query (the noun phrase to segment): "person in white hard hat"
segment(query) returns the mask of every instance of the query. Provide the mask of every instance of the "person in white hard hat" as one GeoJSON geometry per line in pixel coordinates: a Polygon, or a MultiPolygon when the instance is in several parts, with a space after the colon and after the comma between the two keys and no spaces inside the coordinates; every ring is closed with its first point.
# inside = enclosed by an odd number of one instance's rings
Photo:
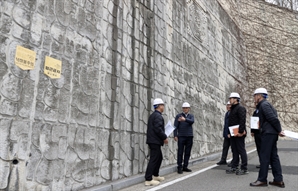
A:
{"type": "MultiPolygon", "coordinates": [[[[259,164],[260,164],[260,156],[261,140],[261,136],[260,129],[251,129],[251,135],[254,139],[256,146],[257,152],[259,159],[259,164]]],[[[254,103],[256,108],[255,111],[254,111],[252,116],[255,117],[259,117],[259,111],[257,107],[257,103],[255,101],[254,103]]],[[[260,168],[260,166],[261,165],[257,165],[256,168],[260,168]]],[[[270,164],[268,169],[271,170],[271,166],[270,164]]]]}
{"type": "Polygon", "coordinates": [[[189,160],[193,143],[193,128],[192,126],[194,122],[194,116],[188,112],[190,112],[190,105],[187,101],[182,104],[182,110],[183,112],[176,115],[174,125],[176,127],[174,131],[174,140],[178,142],[177,164],[178,173],[182,175],[183,171],[187,172],[191,172],[192,170],[188,168],[189,160]],[[183,155],[184,152],[184,157],[183,155]]]}
{"type": "Polygon", "coordinates": [[[168,141],[166,133],[165,135],[164,120],[162,114],[164,110],[164,103],[162,99],[158,98],[156,98],[153,102],[153,106],[155,110],[150,116],[148,120],[147,129],[147,135],[146,142],[149,146],[150,152],[150,158],[147,167],[145,175],[145,184],[146,186],[157,185],[166,178],[159,176],[159,171],[162,161],[163,158],[161,148],[164,144],[168,144],[168,141]]]}
{"type": "MultiPolygon", "coordinates": [[[[230,135],[228,123],[229,118],[229,114],[231,106],[230,102],[228,101],[226,105],[227,112],[226,112],[225,116],[223,132],[224,141],[223,142],[223,147],[222,151],[221,160],[216,164],[219,165],[224,165],[228,163],[226,161],[227,157],[229,148],[231,144],[230,141],[230,135]]],[[[231,162],[229,165],[230,165],[233,163],[231,162]]]]}
{"type": "Polygon", "coordinates": [[[254,101],[257,105],[257,108],[259,112],[259,126],[261,135],[260,160],[260,168],[257,180],[254,182],[250,183],[250,186],[257,187],[268,186],[267,180],[269,164],[271,164],[272,172],[274,179],[268,183],[271,185],[276,186],[283,188],[285,187],[285,182],[284,184],[281,166],[278,154],[277,147],[278,136],[284,136],[279,119],[278,118],[277,112],[270,103],[266,100],[268,96],[268,91],[264,88],[257,88],[254,93],[254,101]]]}
{"type": "Polygon", "coordinates": [[[229,100],[231,104],[231,110],[229,116],[229,127],[239,125],[239,128],[238,133],[233,136],[231,136],[231,144],[233,156],[233,162],[231,166],[231,169],[227,170],[226,171],[227,174],[231,174],[242,175],[248,174],[247,163],[247,155],[245,147],[246,127],[245,122],[246,124],[246,109],[239,103],[240,101],[240,96],[238,93],[234,92],[230,94],[229,100]],[[239,154],[241,158],[241,168],[237,170],[237,167],[239,163],[239,154]]]}

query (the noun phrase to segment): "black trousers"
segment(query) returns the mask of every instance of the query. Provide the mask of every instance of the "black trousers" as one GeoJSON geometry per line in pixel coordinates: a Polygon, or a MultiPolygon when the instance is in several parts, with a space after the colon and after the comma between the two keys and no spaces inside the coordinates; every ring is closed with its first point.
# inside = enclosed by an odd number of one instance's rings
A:
{"type": "Polygon", "coordinates": [[[150,156],[149,163],[148,163],[146,171],[145,176],[146,181],[151,181],[152,179],[152,175],[157,176],[159,176],[159,171],[162,161],[163,158],[161,150],[161,145],[153,144],[148,144],[150,149],[150,156]]]}
{"type": "Polygon", "coordinates": [[[277,151],[277,147],[278,135],[274,134],[261,134],[261,142],[260,159],[261,163],[260,164],[260,168],[258,178],[259,181],[263,182],[267,182],[268,171],[268,167],[270,163],[271,164],[273,177],[274,177],[274,181],[278,182],[283,181],[282,171],[280,162],[279,157],[277,151]]]}
{"type": "Polygon", "coordinates": [[[178,147],[177,162],[178,168],[187,168],[188,166],[189,160],[191,153],[191,151],[193,143],[193,137],[191,136],[185,137],[187,136],[179,136],[178,139],[178,147]],[[183,158],[183,152],[184,154],[184,161],[183,158]],[[183,160],[183,164],[182,166],[182,162],[183,160]]]}
{"type": "Polygon", "coordinates": [[[224,138],[223,147],[222,151],[221,160],[219,161],[223,161],[226,162],[227,157],[229,148],[231,144],[230,139],[231,138],[224,138]]]}
{"type": "Polygon", "coordinates": [[[259,133],[254,133],[254,139],[256,146],[257,151],[259,158],[259,163],[261,163],[260,160],[260,156],[261,142],[261,134],[259,133]]]}
{"type": "Polygon", "coordinates": [[[236,168],[238,166],[239,162],[239,154],[241,158],[241,169],[243,170],[247,170],[247,155],[245,147],[245,137],[231,137],[231,144],[233,156],[232,168],[236,168]]]}

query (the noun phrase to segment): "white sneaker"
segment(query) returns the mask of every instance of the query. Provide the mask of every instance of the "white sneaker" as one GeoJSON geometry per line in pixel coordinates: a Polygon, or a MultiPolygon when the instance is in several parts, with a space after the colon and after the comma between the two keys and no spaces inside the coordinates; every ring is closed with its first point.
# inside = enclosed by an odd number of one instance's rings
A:
{"type": "Polygon", "coordinates": [[[154,186],[160,184],[160,182],[155,180],[150,180],[152,181],[145,181],[145,186],[154,186]]]}
{"type": "Polygon", "coordinates": [[[163,177],[159,176],[155,177],[157,176],[153,176],[153,180],[160,181],[164,181],[166,179],[163,177]]]}

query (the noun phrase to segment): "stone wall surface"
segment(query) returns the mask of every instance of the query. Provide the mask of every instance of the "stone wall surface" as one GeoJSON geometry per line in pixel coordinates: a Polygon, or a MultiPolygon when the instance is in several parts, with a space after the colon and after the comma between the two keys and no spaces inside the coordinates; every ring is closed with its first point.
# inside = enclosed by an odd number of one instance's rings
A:
{"type": "MultiPolygon", "coordinates": [[[[166,102],[164,115],[165,121],[173,120],[176,114],[181,111],[181,104],[187,100],[192,106],[191,112],[195,115],[194,134],[194,144],[191,158],[197,158],[209,153],[219,151],[222,146],[222,127],[226,101],[230,92],[237,91],[244,99],[244,105],[248,108],[251,97],[247,94],[254,84],[250,77],[255,62],[246,60],[252,56],[252,52],[249,48],[248,38],[237,12],[225,10],[221,7],[234,6],[236,2],[209,0],[62,0],[6,0],[0,2],[0,169],[0,190],[79,190],[137,174],[144,173],[147,163],[146,126],[148,117],[152,111],[152,100],[158,96],[166,102]],[[18,44],[37,52],[36,64],[34,70],[22,70],[14,64],[15,51],[18,44]],[[52,79],[45,75],[43,70],[46,55],[62,61],[62,74],[60,79],[52,79]]],[[[163,166],[175,164],[177,146],[171,136],[168,146],[163,147],[163,166]]],[[[291,24],[278,24],[285,32],[292,31],[291,24]]],[[[285,11],[275,8],[281,14],[285,11]]],[[[289,19],[294,16],[287,12],[289,19]]],[[[249,0],[246,6],[253,4],[249,0]]],[[[297,43],[290,46],[296,47],[297,43]]]]}
{"type": "MultiPolygon", "coordinates": [[[[284,129],[298,131],[298,105],[297,101],[298,97],[297,73],[298,69],[298,12],[289,10],[285,8],[281,8],[272,4],[267,3],[263,0],[250,0],[244,1],[222,0],[218,0],[234,21],[243,33],[243,40],[246,50],[246,61],[248,76],[248,87],[250,96],[257,87],[265,87],[269,93],[269,100],[277,110],[284,129]]],[[[253,107],[252,98],[244,100],[249,108],[251,114],[253,111],[253,107]]]]}

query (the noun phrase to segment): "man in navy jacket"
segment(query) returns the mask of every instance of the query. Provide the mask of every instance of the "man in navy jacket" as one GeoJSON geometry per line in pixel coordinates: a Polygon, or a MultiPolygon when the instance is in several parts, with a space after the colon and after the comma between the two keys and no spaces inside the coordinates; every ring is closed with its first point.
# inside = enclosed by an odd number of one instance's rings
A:
{"type": "Polygon", "coordinates": [[[230,135],[228,123],[229,118],[229,114],[231,106],[230,102],[227,102],[226,106],[227,110],[226,114],[225,115],[224,125],[223,134],[224,139],[222,152],[221,159],[217,164],[218,165],[224,165],[228,163],[226,161],[227,157],[229,148],[231,144],[230,143],[230,135]]]}
{"type": "Polygon", "coordinates": [[[281,166],[279,158],[277,151],[277,146],[278,136],[284,136],[278,116],[276,111],[270,103],[266,100],[268,96],[267,90],[264,88],[257,88],[254,93],[254,102],[257,103],[257,108],[259,111],[259,126],[261,135],[260,160],[260,168],[257,181],[250,183],[250,186],[260,187],[261,186],[267,186],[267,180],[269,164],[271,164],[272,172],[274,178],[272,182],[269,182],[270,185],[276,186],[284,188],[285,186],[283,179],[281,166]]]}
{"type": "Polygon", "coordinates": [[[182,104],[182,108],[183,112],[178,114],[175,119],[174,125],[176,128],[174,131],[174,137],[175,141],[178,141],[178,146],[177,163],[178,173],[181,174],[185,171],[187,172],[191,172],[191,169],[187,168],[188,166],[190,156],[193,143],[193,129],[192,125],[194,122],[194,116],[188,112],[190,112],[190,104],[186,102],[182,104]],[[183,158],[183,152],[184,154],[184,161],[183,158]],[[182,163],[183,160],[183,165],[182,163]]]}

